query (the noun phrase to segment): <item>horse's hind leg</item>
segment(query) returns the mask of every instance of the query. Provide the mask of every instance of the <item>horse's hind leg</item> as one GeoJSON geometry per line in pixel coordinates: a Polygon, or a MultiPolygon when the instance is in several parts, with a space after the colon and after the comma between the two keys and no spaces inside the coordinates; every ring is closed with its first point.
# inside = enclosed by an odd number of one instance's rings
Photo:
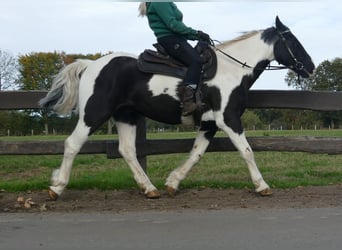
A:
{"type": "Polygon", "coordinates": [[[117,129],[119,138],[119,151],[129,166],[132,172],[137,183],[144,192],[147,198],[159,198],[160,194],[156,188],[151,182],[139,163],[136,154],[135,139],[136,141],[136,126],[120,122],[116,122],[117,129]]]}
{"type": "Polygon", "coordinates": [[[51,184],[49,192],[50,199],[56,200],[62,193],[69,181],[72,165],[75,157],[78,153],[83,145],[87,140],[90,129],[89,127],[85,126],[84,122],[80,118],[75,129],[71,135],[65,140],[63,161],[59,169],[54,170],[51,180],[51,184]]]}
{"type": "Polygon", "coordinates": [[[202,122],[200,130],[196,138],[192,149],[189,157],[185,162],[173,171],[170,174],[165,184],[168,193],[171,197],[175,196],[177,190],[180,182],[183,180],[195,164],[200,161],[206,150],[211,140],[214,136],[217,130],[217,128],[214,121],[205,121],[207,122],[202,122]]]}

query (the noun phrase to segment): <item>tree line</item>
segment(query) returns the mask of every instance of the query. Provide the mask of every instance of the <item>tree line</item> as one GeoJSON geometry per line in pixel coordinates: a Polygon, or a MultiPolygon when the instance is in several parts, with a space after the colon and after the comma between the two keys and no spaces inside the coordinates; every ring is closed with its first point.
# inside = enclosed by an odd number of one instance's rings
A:
{"type": "MultiPolygon", "coordinates": [[[[91,54],[67,54],[64,52],[34,52],[24,55],[14,56],[10,53],[0,49],[0,91],[13,90],[49,90],[54,77],[64,66],[73,62],[77,59],[90,59],[94,60],[106,55],[101,53],[91,54]]],[[[318,112],[306,110],[266,109],[248,109],[244,114],[242,118],[245,129],[299,129],[342,128],[342,112],[318,112]]],[[[0,136],[9,135],[25,135],[49,133],[62,134],[69,134],[73,129],[77,121],[77,115],[73,114],[67,117],[60,117],[53,113],[45,110],[27,110],[23,111],[0,111],[0,136]]],[[[319,64],[314,74],[311,78],[298,80],[297,74],[289,70],[284,80],[287,84],[292,87],[299,90],[342,91],[342,58],[336,58],[331,60],[326,60],[319,64]]],[[[151,131],[157,131],[163,129],[172,130],[187,129],[180,127],[163,124],[149,120],[147,122],[147,129],[151,131]]],[[[110,124],[104,124],[97,133],[107,133],[112,131],[110,124]]]]}

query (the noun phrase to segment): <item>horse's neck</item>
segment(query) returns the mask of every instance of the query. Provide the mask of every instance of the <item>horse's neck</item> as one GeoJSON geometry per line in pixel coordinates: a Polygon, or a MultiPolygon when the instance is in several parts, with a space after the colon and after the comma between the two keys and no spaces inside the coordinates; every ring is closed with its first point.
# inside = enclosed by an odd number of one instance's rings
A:
{"type": "MultiPolygon", "coordinates": [[[[260,62],[265,60],[274,61],[273,44],[267,43],[261,38],[262,31],[260,31],[248,38],[242,40],[231,42],[226,43],[221,46],[221,50],[240,61],[247,64],[249,66],[254,67],[260,62]]],[[[225,62],[231,60],[227,58],[224,58],[225,62]]],[[[234,64],[238,64],[235,61],[234,64]]],[[[240,64],[236,66],[241,66],[240,64]]]]}

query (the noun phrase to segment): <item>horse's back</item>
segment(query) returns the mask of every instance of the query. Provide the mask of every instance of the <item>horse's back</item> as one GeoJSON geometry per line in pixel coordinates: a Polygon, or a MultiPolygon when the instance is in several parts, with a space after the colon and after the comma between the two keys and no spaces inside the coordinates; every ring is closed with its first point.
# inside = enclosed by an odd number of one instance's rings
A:
{"type": "Polygon", "coordinates": [[[100,94],[103,95],[103,98],[110,98],[110,95],[121,96],[124,94],[125,90],[127,91],[132,88],[132,84],[134,84],[134,80],[137,76],[141,74],[136,65],[136,56],[126,53],[113,53],[100,58],[96,60],[91,64],[87,68],[85,72],[83,73],[80,84],[80,98],[84,97],[85,101],[92,95],[96,95],[100,94]]]}
{"type": "Polygon", "coordinates": [[[103,57],[90,64],[82,76],[80,84],[80,110],[83,109],[87,121],[92,124],[92,121],[97,119],[100,113],[104,114],[101,117],[112,116],[120,120],[120,116],[124,115],[123,113],[127,112],[131,113],[136,112],[136,107],[140,105],[138,102],[146,97],[148,90],[147,85],[153,74],[145,73],[138,70],[137,63],[137,58],[131,54],[123,53],[115,53],[103,57]]]}

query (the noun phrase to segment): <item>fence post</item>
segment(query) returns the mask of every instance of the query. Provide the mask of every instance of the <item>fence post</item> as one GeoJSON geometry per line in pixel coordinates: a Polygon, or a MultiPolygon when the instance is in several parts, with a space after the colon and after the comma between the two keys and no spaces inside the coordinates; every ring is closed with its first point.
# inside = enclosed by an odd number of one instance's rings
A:
{"type": "MultiPolygon", "coordinates": [[[[138,120],[137,127],[136,142],[142,142],[142,143],[146,142],[146,122],[145,118],[141,116],[138,120]]],[[[147,159],[146,155],[142,155],[138,157],[138,160],[140,164],[145,172],[147,171],[147,159]]],[[[138,151],[138,155],[140,155],[138,151]]],[[[139,150],[138,147],[137,150],[139,150]]]]}

